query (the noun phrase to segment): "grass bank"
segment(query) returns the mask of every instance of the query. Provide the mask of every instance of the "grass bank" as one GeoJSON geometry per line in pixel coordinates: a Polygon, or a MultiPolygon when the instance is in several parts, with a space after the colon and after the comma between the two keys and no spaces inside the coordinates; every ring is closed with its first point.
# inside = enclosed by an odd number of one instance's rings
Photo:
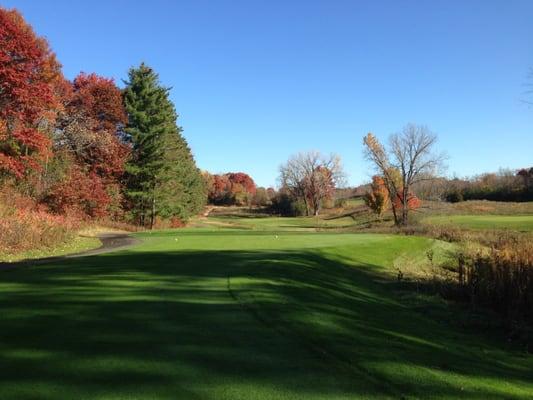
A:
{"type": "Polygon", "coordinates": [[[529,232],[533,231],[533,215],[440,215],[425,218],[421,221],[426,224],[441,225],[454,225],[464,228],[480,230],[495,229],[505,229],[519,231],[529,232]]]}
{"type": "Polygon", "coordinates": [[[13,253],[0,253],[0,262],[14,262],[22,260],[26,260],[44,258],[78,253],[94,249],[101,246],[101,241],[95,237],[76,236],[66,242],[33,250],[29,250],[13,253]]]}

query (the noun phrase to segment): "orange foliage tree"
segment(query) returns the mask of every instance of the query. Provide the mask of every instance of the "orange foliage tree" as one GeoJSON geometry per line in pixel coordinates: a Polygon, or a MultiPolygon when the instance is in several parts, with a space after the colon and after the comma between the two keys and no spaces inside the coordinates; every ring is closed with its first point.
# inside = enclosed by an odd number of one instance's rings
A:
{"type": "Polygon", "coordinates": [[[384,181],[383,177],[376,175],[372,176],[372,182],[370,190],[365,194],[364,199],[366,205],[370,208],[380,217],[387,208],[389,204],[389,193],[384,181]]]}

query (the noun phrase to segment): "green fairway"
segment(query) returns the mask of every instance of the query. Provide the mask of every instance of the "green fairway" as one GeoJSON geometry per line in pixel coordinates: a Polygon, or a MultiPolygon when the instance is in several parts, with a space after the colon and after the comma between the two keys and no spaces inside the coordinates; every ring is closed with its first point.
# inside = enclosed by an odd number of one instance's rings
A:
{"type": "Polygon", "coordinates": [[[494,337],[460,328],[449,308],[435,299],[408,300],[395,289],[393,260],[407,254],[419,255],[438,244],[426,238],[372,234],[351,234],[290,230],[287,224],[306,225],[306,219],[264,219],[260,229],[200,228],[138,234],[144,242],[129,250],[35,267],[0,272],[0,399],[145,399],[416,399],[528,399],[533,393],[533,358],[494,337]]]}
{"type": "Polygon", "coordinates": [[[426,223],[440,225],[450,224],[472,229],[508,229],[522,231],[533,231],[533,215],[445,215],[425,218],[422,222],[426,223]]]}
{"type": "Polygon", "coordinates": [[[350,217],[345,217],[325,219],[324,217],[265,217],[261,216],[257,217],[250,216],[242,217],[224,216],[226,217],[215,217],[209,219],[210,223],[215,226],[266,231],[290,231],[294,232],[299,231],[332,230],[338,230],[344,228],[351,228],[355,226],[354,220],[350,217]]]}

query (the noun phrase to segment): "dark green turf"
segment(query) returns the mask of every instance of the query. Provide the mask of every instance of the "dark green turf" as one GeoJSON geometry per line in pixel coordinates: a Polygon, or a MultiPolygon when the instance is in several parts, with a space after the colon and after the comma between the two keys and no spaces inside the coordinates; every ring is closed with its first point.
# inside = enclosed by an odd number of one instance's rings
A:
{"type": "Polygon", "coordinates": [[[397,236],[294,232],[219,230],[198,229],[144,234],[145,243],[130,250],[50,265],[0,272],[0,399],[320,399],[430,399],[527,399],[533,394],[533,357],[480,332],[459,328],[450,309],[438,302],[421,299],[414,305],[403,301],[389,272],[394,259],[401,254],[422,252],[434,245],[429,239],[397,236]]]}

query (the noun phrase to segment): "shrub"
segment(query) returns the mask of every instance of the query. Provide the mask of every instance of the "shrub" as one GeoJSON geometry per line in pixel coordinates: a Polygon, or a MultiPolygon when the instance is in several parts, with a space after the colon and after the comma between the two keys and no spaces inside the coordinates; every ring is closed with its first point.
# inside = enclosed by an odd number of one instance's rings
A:
{"type": "Polygon", "coordinates": [[[268,194],[267,189],[266,189],[262,187],[258,187],[252,199],[252,204],[256,206],[259,206],[264,207],[269,205],[270,203],[270,199],[268,194]]]}
{"type": "Polygon", "coordinates": [[[432,225],[427,227],[426,228],[426,234],[439,240],[442,240],[448,242],[460,242],[464,240],[468,234],[459,227],[451,225],[432,225]]]}
{"type": "Polygon", "coordinates": [[[272,198],[270,210],[273,214],[284,216],[300,216],[306,214],[305,205],[300,201],[296,200],[288,194],[283,192],[279,192],[272,198]]]}
{"type": "Polygon", "coordinates": [[[335,205],[334,203],[335,208],[339,208],[344,209],[348,206],[348,202],[346,198],[339,198],[335,200],[335,205]]]}
{"type": "Polygon", "coordinates": [[[183,220],[177,217],[172,217],[170,220],[170,228],[180,228],[185,226],[185,224],[183,220]]]}
{"type": "Polygon", "coordinates": [[[452,203],[456,203],[460,202],[464,200],[463,195],[461,191],[457,189],[455,189],[446,194],[445,197],[446,201],[452,203]]]}
{"type": "MultiPolygon", "coordinates": [[[[108,214],[108,208],[112,203],[112,199],[106,191],[101,178],[93,172],[86,174],[77,167],[73,166],[66,180],[53,186],[44,201],[53,212],[58,214],[75,213],[84,218],[94,218],[103,217],[108,214]]],[[[115,193],[115,198],[119,195],[115,193]]]]}
{"type": "Polygon", "coordinates": [[[73,238],[76,232],[80,227],[81,221],[73,217],[54,215],[47,212],[30,199],[17,194],[15,191],[5,188],[0,198],[0,253],[9,254],[30,250],[53,247],[65,243],[73,238]]]}
{"type": "MultiPolygon", "coordinates": [[[[399,232],[406,234],[423,234],[437,239],[456,243],[437,258],[438,262],[434,264],[433,255],[428,255],[430,266],[429,273],[420,275],[421,267],[417,264],[414,272],[405,267],[401,269],[402,277],[406,274],[409,279],[413,279],[422,286],[438,292],[444,297],[468,303],[473,309],[482,308],[491,309],[500,315],[509,328],[513,329],[513,334],[527,332],[533,330],[533,235],[509,231],[496,230],[468,231],[452,226],[418,226],[419,230],[414,227],[402,228],[399,232]]],[[[533,340],[532,336],[527,340],[533,340]]]]}

